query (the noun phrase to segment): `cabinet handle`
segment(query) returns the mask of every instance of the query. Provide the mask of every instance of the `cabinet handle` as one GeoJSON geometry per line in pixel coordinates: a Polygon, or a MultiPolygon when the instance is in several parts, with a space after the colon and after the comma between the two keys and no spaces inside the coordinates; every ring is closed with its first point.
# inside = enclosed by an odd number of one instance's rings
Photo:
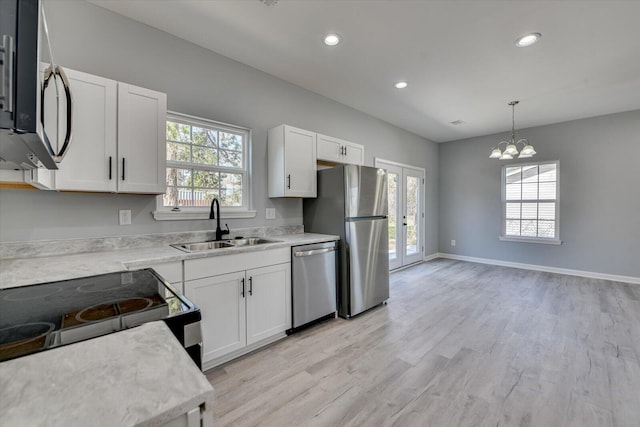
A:
{"type": "Polygon", "coordinates": [[[287,187],[289,190],[291,187],[291,176],[290,173],[287,177],[288,182],[287,187]]]}
{"type": "Polygon", "coordinates": [[[341,153],[339,154],[344,155],[344,146],[341,146],[341,153]]]}
{"type": "Polygon", "coordinates": [[[125,178],[125,159],[123,156],[122,163],[122,179],[124,182],[125,178]]]}
{"type": "Polygon", "coordinates": [[[346,157],[347,153],[347,146],[345,146],[344,149],[344,154],[346,157]]]}
{"type": "Polygon", "coordinates": [[[249,295],[252,295],[252,277],[249,277],[249,295]]]}
{"type": "Polygon", "coordinates": [[[242,288],[241,295],[243,299],[245,296],[245,278],[242,278],[241,281],[242,284],[242,288]]]}
{"type": "Polygon", "coordinates": [[[109,175],[108,173],[109,178],[107,179],[112,180],[112,156],[109,156],[109,175]]]}

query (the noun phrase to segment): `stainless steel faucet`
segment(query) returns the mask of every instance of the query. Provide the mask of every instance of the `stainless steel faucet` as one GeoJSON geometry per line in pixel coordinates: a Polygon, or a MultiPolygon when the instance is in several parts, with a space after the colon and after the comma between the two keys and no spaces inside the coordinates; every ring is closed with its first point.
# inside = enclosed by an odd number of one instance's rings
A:
{"type": "Polygon", "coordinates": [[[215,240],[218,241],[222,240],[222,236],[230,233],[229,229],[228,224],[225,224],[226,230],[221,229],[220,224],[220,204],[217,198],[215,198],[212,200],[210,212],[209,219],[216,219],[217,221],[215,233],[215,240]],[[216,206],[215,215],[214,214],[214,205],[216,206]]]}

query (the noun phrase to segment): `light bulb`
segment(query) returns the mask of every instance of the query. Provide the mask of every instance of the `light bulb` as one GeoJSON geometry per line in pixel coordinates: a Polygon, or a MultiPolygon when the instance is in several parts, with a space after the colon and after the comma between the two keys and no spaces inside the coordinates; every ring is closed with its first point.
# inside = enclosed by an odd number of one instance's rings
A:
{"type": "Polygon", "coordinates": [[[341,39],[339,35],[335,34],[331,33],[333,34],[327,34],[324,39],[324,43],[329,46],[334,46],[340,43],[341,39]]]}
{"type": "Polygon", "coordinates": [[[531,33],[526,35],[525,35],[517,39],[515,43],[517,47],[527,47],[539,41],[541,37],[541,33],[531,33]]]}
{"type": "Polygon", "coordinates": [[[512,156],[518,154],[518,152],[517,148],[515,144],[512,143],[506,146],[504,153],[507,154],[508,154],[512,156]]]}

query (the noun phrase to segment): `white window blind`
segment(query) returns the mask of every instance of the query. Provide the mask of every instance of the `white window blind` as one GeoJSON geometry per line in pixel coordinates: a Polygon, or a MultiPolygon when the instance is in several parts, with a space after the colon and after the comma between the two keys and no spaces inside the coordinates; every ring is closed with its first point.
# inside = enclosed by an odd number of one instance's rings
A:
{"type": "Polygon", "coordinates": [[[535,241],[558,241],[558,216],[559,211],[558,188],[558,162],[545,162],[547,163],[503,166],[503,190],[503,218],[502,237],[507,239],[512,238],[535,241]]]}

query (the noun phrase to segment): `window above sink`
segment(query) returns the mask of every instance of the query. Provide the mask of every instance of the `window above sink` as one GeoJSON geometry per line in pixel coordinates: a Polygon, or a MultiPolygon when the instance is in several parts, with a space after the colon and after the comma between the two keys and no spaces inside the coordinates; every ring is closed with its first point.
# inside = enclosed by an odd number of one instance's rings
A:
{"type": "Polygon", "coordinates": [[[245,128],[168,111],[166,127],[167,161],[166,177],[167,191],[164,195],[157,198],[157,208],[153,215],[156,220],[197,219],[208,219],[212,199],[217,197],[221,204],[221,213],[224,218],[254,218],[257,212],[250,210],[250,172],[251,130],[245,128]]]}

